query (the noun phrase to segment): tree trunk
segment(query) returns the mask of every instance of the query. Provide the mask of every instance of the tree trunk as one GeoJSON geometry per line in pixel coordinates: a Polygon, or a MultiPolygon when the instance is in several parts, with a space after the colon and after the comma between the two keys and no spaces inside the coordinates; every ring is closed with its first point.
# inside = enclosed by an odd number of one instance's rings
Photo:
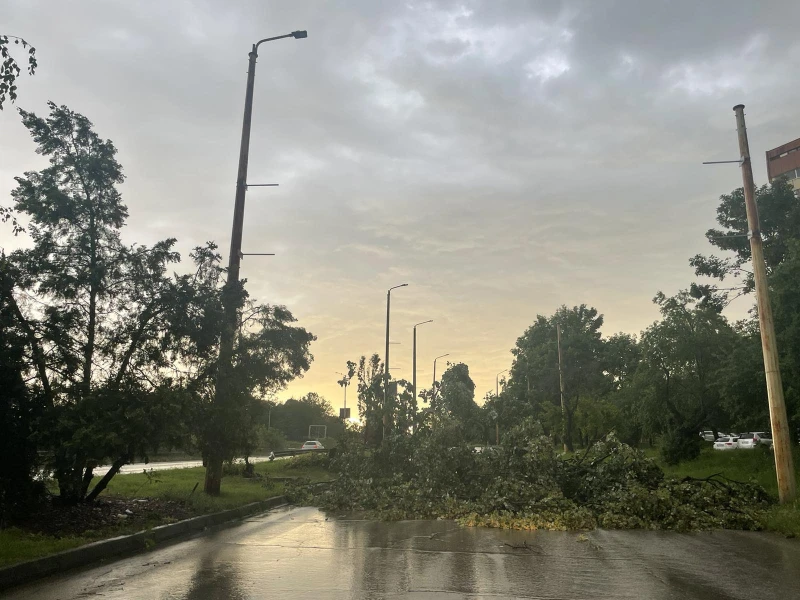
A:
{"type": "Polygon", "coordinates": [[[214,496],[218,496],[220,493],[222,474],[223,462],[223,458],[214,454],[210,454],[208,458],[204,486],[204,492],[209,495],[214,496]]]}
{"type": "Polygon", "coordinates": [[[130,457],[127,455],[123,455],[114,462],[109,470],[95,486],[85,500],[87,502],[93,502],[99,494],[105,489],[110,481],[119,471],[123,465],[130,461],[130,457]]]}
{"type": "Polygon", "coordinates": [[[97,298],[99,284],[97,274],[97,236],[95,219],[93,213],[90,218],[90,273],[89,300],[87,334],[87,341],[84,350],[83,379],[82,377],[83,393],[88,394],[91,388],[91,384],[92,366],[96,332],[97,298]]]}
{"type": "Polygon", "coordinates": [[[79,457],[69,457],[62,454],[56,454],[55,463],[55,474],[59,489],[59,499],[62,504],[69,505],[76,504],[82,500],[83,496],[83,468],[75,465],[83,465],[83,460],[79,457]]]}
{"type": "Polygon", "coordinates": [[[93,477],[93,470],[94,464],[86,467],[83,477],[81,493],[81,497],[85,497],[90,484],[93,477]]]}

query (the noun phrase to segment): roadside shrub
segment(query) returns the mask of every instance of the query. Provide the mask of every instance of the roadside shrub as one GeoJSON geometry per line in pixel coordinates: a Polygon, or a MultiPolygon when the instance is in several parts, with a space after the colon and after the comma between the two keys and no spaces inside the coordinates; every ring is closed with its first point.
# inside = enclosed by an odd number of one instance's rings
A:
{"type": "Polygon", "coordinates": [[[696,459],[700,454],[702,444],[702,440],[695,431],[680,427],[668,430],[663,437],[660,451],[662,457],[666,464],[671,465],[676,465],[683,461],[696,459]]]}
{"type": "Polygon", "coordinates": [[[286,465],[286,469],[297,470],[305,469],[314,467],[327,468],[329,467],[330,460],[327,453],[313,453],[296,456],[288,459],[288,464],[286,465]]]}

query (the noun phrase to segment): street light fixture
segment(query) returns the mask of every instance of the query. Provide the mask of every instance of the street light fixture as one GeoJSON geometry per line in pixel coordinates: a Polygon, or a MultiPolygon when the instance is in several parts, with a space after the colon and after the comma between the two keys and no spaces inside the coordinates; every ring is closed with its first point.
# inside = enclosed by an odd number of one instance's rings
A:
{"type": "MultiPolygon", "coordinates": [[[[236,331],[238,307],[236,288],[239,284],[240,263],[242,258],[241,251],[248,163],[256,60],[259,45],[265,42],[291,37],[298,39],[307,37],[307,31],[296,31],[286,35],[263,39],[254,44],[249,55],[249,62],[236,188],[234,212],[227,278],[223,293],[224,325],[221,333],[219,357],[219,368],[214,402],[219,404],[226,398],[227,386],[232,366],[233,344],[236,331]]],[[[212,450],[208,458],[204,491],[211,495],[219,495],[224,456],[217,451],[212,450]]]]}
{"type": "Polygon", "coordinates": [[[433,322],[433,319],[418,323],[413,326],[413,347],[412,356],[413,354],[412,363],[412,376],[413,398],[412,406],[415,417],[416,415],[418,393],[417,388],[417,379],[416,356],[417,349],[416,340],[416,330],[418,326],[433,322]]]}
{"type": "Polygon", "coordinates": [[[344,390],[344,404],[343,406],[345,414],[347,409],[346,400],[347,392],[347,388],[349,384],[349,380],[345,374],[340,372],[334,372],[342,376],[342,379],[338,382],[343,386],[344,390]]]}
{"type": "Polygon", "coordinates": [[[308,33],[304,30],[280,36],[262,39],[253,45],[249,57],[249,62],[244,112],[235,200],[235,205],[227,281],[228,286],[238,283],[241,254],[241,247],[245,199],[245,195],[247,188],[247,173],[249,157],[249,145],[251,128],[255,70],[258,48],[262,43],[292,37],[296,39],[306,38],[308,33]]]}
{"type": "MultiPolygon", "coordinates": [[[[433,384],[435,384],[436,380],[436,361],[440,358],[446,357],[449,356],[449,353],[438,356],[434,359],[433,364],[433,384]]],[[[433,391],[433,386],[432,389],[433,391]]]]}
{"type": "Polygon", "coordinates": [[[408,283],[404,283],[387,289],[387,305],[385,347],[384,380],[383,425],[383,435],[384,437],[388,426],[388,398],[389,376],[389,351],[390,341],[389,337],[390,333],[390,309],[391,291],[398,288],[407,287],[408,283]]]}
{"type": "Polygon", "coordinates": [[[496,397],[499,396],[499,375],[503,374],[508,372],[508,369],[507,369],[496,374],[496,397]]]}

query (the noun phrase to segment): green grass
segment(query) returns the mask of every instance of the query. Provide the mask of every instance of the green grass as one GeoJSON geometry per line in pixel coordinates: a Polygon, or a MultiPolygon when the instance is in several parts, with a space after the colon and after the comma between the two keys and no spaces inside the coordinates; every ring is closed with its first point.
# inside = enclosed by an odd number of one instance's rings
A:
{"type": "Polygon", "coordinates": [[[777,497],[777,485],[773,454],[765,448],[758,448],[751,450],[715,451],[711,448],[704,448],[699,457],[694,460],[684,462],[676,466],[661,465],[667,475],[678,477],[689,476],[699,478],[707,477],[717,472],[730,479],[746,482],[753,481],[765,488],[771,494],[777,497]]]}
{"type": "MultiPolygon", "coordinates": [[[[746,482],[752,481],[760,485],[777,499],[778,492],[773,454],[765,449],[745,450],[737,450],[728,452],[716,451],[709,447],[704,449],[696,460],[684,462],[676,466],[664,465],[660,463],[667,476],[680,477],[690,476],[697,478],[703,478],[718,473],[730,479],[746,482]]],[[[768,511],[764,519],[765,529],[793,537],[800,536],[800,501],[785,505],[777,505],[768,511]]],[[[800,452],[795,451],[794,462],[797,478],[800,482],[800,452]]],[[[657,455],[652,456],[658,460],[657,455]]]]}
{"type": "Polygon", "coordinates": [[[83,545],[97,539],[90,536],[71,536],[59,538],[30,533],[13,528],[0,531],[0,566],[3,566],[44,556],[83,545]]]}
{"type": "MultiPolygon", "coordinates": [[[[192,516],[210,513],[233,508],[282,494],[285,478],[307,478],[313,482],[329,480],[333,475],[317,463],[321,458],[306,455],[292,459],[258,463],[254,467],[261,478],[245,478],[240,475],[228,475],[223,477],[220,496],[214,497],[208,496],[202,492],[205,471],[203,467],[157,471],[149,473],[118,475],[113,478],[99,499],[106,495],[128,498],[157,498],[182,502],[192,516]]],[[[14,528],[0,530],[0,566],[6,565],[41,557],[96,541],[134,532],[143,528],[125,524],[76,535],[57,537],[33,533],[14,528]]],[[[166,515],[163,519],[150,521],[147,526],[152,527],[171,522],[166,515]]]]}

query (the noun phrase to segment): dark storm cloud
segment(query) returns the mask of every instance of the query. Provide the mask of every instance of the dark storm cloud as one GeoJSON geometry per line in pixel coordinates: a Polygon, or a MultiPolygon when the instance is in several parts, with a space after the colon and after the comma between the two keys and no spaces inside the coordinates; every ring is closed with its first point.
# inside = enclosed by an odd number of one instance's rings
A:
{"type": "MultiPolygon", "coordinates": [[[[126,238],[147,243],[166,236],[178,236],[183,250],[213,238],[227,254],[247,55],[251,43],[260,38],[306,27],[310,38],[263,44],[258,56],[249,181],[281,183],[280,189],[251,191],[248,197],[245,250],[278,252],[274,260],[247,259],[242,268],[255,297],[286,303],[319,336],[312,373],[295,387],[338,394],[333,374],[349,358],[381,349],[385,287],[407,280],[411,285],[392,300],[396,365],[404,376],[410,364],[409,323],[435,318],[425,334],[420,363],[443,351],[470,364],[482,392],[509,362],[508,349],[537,312],[551,313],[560,303],[589,302],[606,314],[607,329],[636,332],[657,316],[649,301],[657,289],[673,292],[693,279],[685,259],[706,247],[701,234],[713,221],[716,197],[740,184],[737,169],[701,167],[701,160],[736,158],[732,105],[747,103],[753,155],[799,135],[794,74],[800,61],[800,4],[789,1],[591,1],[289,2],[72,2],[4,0],[2,32],[22,35],[37,45],[41,65],[36,77],[21,80],[19,105],[43,113],[48,98],[85,113],[118,147],[128,178],[123,190],[131,215],[126,238]]],[[[0,192],[7,196],[13,176],[41,164],[12,110],[0,114],[0,192]]]]}

